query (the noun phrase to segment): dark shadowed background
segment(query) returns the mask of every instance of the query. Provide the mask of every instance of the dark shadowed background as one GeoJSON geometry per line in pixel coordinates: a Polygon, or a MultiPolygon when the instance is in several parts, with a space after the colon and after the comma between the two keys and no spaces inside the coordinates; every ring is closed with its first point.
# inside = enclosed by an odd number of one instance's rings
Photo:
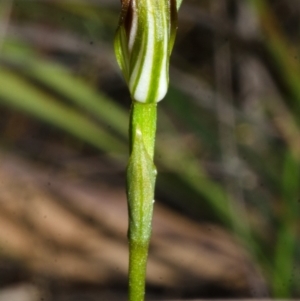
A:
{"type": "MultiPolygon", "coordinates": [[[[171,61],[169,94],[159,105],[158,135],[155,159],[159,173],[147,278],[147,299],[154,300],[201,298],[295,298],[300,297],[300,222],[300,0],[184,0],[179,15],[179,30],[171,61]]],[[[128,156],[127,133],[130,97],[114,58],[113,39],[120,9],[119,0],[0,0],[0,301],[127,300],[127,215],[125,191],[125,169],[128,156]]]]}

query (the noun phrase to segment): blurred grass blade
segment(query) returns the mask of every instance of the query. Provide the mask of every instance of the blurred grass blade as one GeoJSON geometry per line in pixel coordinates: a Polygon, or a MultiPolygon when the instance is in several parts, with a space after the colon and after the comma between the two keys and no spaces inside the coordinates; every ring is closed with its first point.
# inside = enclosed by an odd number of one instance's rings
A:
{"type": "Polygon", "coordinates": [[[11,71],[5,70],[3,67],[0,71],[0,103],[5,104],[5,105],[30,114],[35,117],[60,128],[90,144],[108,153],[113,156],[119,153],[126,153],[127,149],[126,145],[116,138],[109,134],[94,123],[92,122],[80,112],[61,104],[54,99],[11,71]]]}
{"type": "Polygon", "coordinates": [[[94,90],[91,86],[87,85],[84,81],[76,77],[68,70],[62,66],[50,61],[43,60],[33,53],[30,56],[30,52],[25,54],[21,52],[11,51],[11,47],[7,47],[5,53],[1,55],[3,59],[5,59],[22,69],[23,72],[39,82],[55,91],[57,93],[65,97],[70,101],[77,105],[111,127],[120,134],[127,138],[127,127],[128,118],[124,110],[123,110],[107,97],[94,90]]]}
{"type": "Polygon", "coordinates": [[[272,283],[273,293],[273,297],[280,298],[288,298],[292,296],[292,288],[295,280],[293,276],[293,270],[297,238],[297,224],[299,216],[299,206],[298,202],[300,190],[299,188],[300,178],[300,165],[288,151],[284,163],[282,178],[282,197],[281,212],[279,227],[279,232],[277,236],[277,242],[275,250],[275,261],[272,283]]]}
{"type": "Polygon", "coordinates": [[[283,31],[272,12],[271,5],[265,0],[247,0],[253,6],[260,23],[262,31],[265,36],[263,43],[266,53],[267,60],[273,64],[271,68],[276,73],[275,80],[286,97],[286,101],[292,110],[299,124],[300,108],[300,84],[299,86],[300,79],[299,64],[294,58],[298,55],[296,51],[293,51],[284,35],[283,31]]]}

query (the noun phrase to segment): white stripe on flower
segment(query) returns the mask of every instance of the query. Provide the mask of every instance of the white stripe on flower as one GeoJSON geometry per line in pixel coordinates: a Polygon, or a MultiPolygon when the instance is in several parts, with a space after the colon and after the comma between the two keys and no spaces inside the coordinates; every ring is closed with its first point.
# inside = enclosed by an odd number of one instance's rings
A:
{"type": "MultiPolygon", "coordinates": [[[[147,98],[151,85],[152,70],[153,62],[153,58],[155,47],[155,21],[153,12],[149,10],[147,14],[146,22],[148,31],[146,35],[147,39],[145,42],[145,34],[143,35],[142,40],[142,48],[139,53],[138,60],[134,67],[129,83],[129,88],[132,94],[133,99],[140,102],[146,102],[147,98]],[[145,55],[143,55],[145,46],[146,47],[146,51],[145,55]]],[[[151,10],[151,1],[153,0],[148,0],[148,6],[151,10]]],[[[153,102],[157,102],[154,99],[153,102]]]]}

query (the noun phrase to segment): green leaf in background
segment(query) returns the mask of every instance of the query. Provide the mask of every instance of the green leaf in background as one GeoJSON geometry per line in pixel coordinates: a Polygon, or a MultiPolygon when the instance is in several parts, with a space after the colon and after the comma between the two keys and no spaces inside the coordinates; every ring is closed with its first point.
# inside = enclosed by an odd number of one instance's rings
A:
{"type": "Polygon", "coordinates": [[[282,177],[282,194],[281,207],[279,219],[279,230],[277,234],[277,244],[276,244],[274,261],[275,263],[274,272],[272,280],[272,284],[274,296],[278,298],[291,298],[293,289],[298,285],[294,273],[295,260],[297,240],[297,224],[299,217],[300,209],[299,211],[300,175],[300,171],[299,158],[296,159],[292,154],[287,153],[284,163],[282,177]]]}
{"type": "Polygon", "coordinates": [[[116,155],[127,151],[126,146],[117,139],[113,137],[79,112],[60,103],[42,91],[39,91],[36,87],[12,72],[3,68],[0,69],[0,79],[1,83],[0,90],[0,103],[4,104],[7,106],[26,112],[35,117],[60,128],[105,151],[112,155],[116,155]]]}

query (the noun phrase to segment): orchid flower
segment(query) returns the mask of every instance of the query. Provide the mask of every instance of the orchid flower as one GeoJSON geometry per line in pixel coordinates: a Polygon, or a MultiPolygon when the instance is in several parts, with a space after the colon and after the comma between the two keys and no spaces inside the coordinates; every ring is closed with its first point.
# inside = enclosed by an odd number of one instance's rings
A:
{"type": "Polygon", "coordinates": [[[120,18],[120,22],[115,39],[115,49],[117,60],[122,71],[130,91],[133,100],[144,103],[158,102],[164,98],[168,88],[169,76],[168,72],[169,66],[169,59],[174,43],[177,26],[177,9],[175,0],[122,0],[122,10],[120,18]]]}

